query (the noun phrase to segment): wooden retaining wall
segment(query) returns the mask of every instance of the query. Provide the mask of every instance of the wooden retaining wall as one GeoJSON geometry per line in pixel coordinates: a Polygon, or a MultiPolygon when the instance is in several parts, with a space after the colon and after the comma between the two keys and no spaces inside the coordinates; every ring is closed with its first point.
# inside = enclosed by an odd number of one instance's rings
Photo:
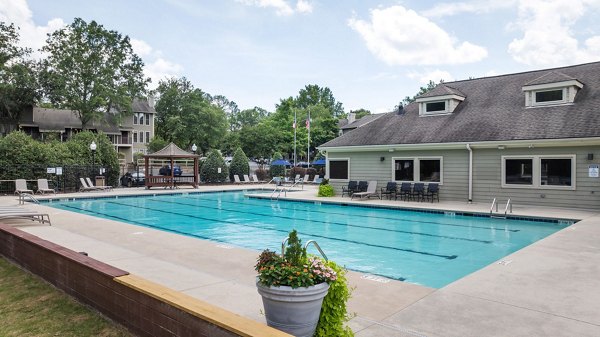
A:
{"type": "Polygon", "coordinates": [[[289,337],[289,335],[252,320],[245,318],[173,290],[128,273],[124,271],[7,225],[0,224],[0,254],[11,260],[82,302],[89,305],[139,336],[212,336],[219,337],[240,336],[289,337]]]}

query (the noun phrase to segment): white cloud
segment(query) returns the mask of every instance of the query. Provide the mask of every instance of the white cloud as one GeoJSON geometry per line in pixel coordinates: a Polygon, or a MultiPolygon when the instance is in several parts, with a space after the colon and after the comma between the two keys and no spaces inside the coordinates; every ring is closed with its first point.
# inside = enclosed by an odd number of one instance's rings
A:
{"type": "Polygon", "coordinates": [[[270,8],[275,9],[277,15],[282,16],[288,16],[292,15],[296,12],[303,13],[311,13],[313,9],[312,3],[306,0],[298,0],[295,7],[287,1],[283,0],[236,0],[236,1],[245,5],[258,7],[263,8],[270,8]]]}
{"type": "Polygon", "coordinates": [[[430,9],[421,12],[422,15],[432,18],[456,15],[463,13],[473,13],[477,14],[488,13],[498,9],[513,7],[516,3],[516,0],[488,0],[486,1],[456,2],[444,3],[439,4],[430,9]]]}
{"type": "Polygon", "coordinates": [[[414,11],[400,6],[393,6],[388,8],[371,10],[371,22],[352,18],[347,22],[351,28],[358,32],[365,41],[369,50],[377,57],[390,65],[424,65],[447,64],[461,64],[479,61],[487,56],[487,49],[465,41],[460,43],[437,25],[414,11]]]}
{"type": "Polygon", "coordinates": [[[180,65],[169,61],[164,58],[161,51],[155,50],[147,43],[145,41],[136,39],[131,39],[131,43],[133,51],[144,60],[145,65],[144,70],[145,77],[151,77],[152,82],[149,86],[150,89],[157,88],[159,80],[171,77],[175,77],[179,75],[184,68],[180,65]]]}
{"type": "Polygon", "coordinates": [[[28,6],[26,0],[0,0],[0,21],[8,23],[13,23],[20,28],[19,32],[20,36],[20,46],[27,47],[34,49],[34,57],[40,58],[42,54],[36,51],[45,44],[45,42],[48,34],[65,26],[64,21],[60,18],[54,18],[43,26],[39,26],[34,23],[32,17],[32,13],[28,6]]]}
{"type": "Polygon", "coordinates": [[[452,75],[449,72],[437,69],[435,70],[427,70],[424,72],[419,72],[413,71],[408,73],[407,75],[410,79],[417,80],[421,84],[428,84],[430,80],[438,84],[441,79],[445,82],[453,81],[454,79],[452,75]]]}
{"type": "Polygon", "coordinates": [[[512,26],[523,33],[522,37],[514,39],[508,46],[508,52],[517,62],[535,66],[556,66],[568,64],[596,61],[600,58],[600,35],[593,36],[586,39],[581,46],[573,33],[575,23],[593,6],[599,7],[600,3],[596,0],[522,0],[519,4],[519,18],[512,26]]]}

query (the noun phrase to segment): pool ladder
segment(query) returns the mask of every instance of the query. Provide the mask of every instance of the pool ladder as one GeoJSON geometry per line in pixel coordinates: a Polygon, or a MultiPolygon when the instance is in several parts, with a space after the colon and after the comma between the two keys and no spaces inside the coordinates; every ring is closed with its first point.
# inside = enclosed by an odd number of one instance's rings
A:
{"type": "Polygon", "coordinates": [[[497,198],[494,198],[492,204],[490,208],[490,217],[501,218],[507,218],[507,215],[510,210],[511,215],[513,212],[512,207],[512,203],[510,197],[507,201],[504,211],[504,215],[502,217],[502,215],[498,213],[498,205],[497,198]],[[493,212],[495,207],[495,213],[493,212]]]}
{"type": "Polygon", "coordinates": [[[19,193],[19,204],[25,204],[26,198],[29,198],[29,200],[37,204],[39,204],[39,200],[36,199],[32,194],[28,193],[19,193]]]}
{"type": "MultiPolygon", "coordinates": [[[[326,261],[328,261],[328,259],[326,255],[315,240],[310,240],[305,243],[304,247],[305,251],[310,244],[314,245],[321,255],[325,260],[326,261]]],[[[281,255],[284,256],[285,252],[285,246],[288,240],[288,238],[284,239],[281,246],[281,255]]]]}
{"type": "Polygon", "coordinates": [[[287,197],[287,191],[288,191],[299,183],[300,182],[294,182],[292,185],[288,186],[284,186],[282,185],[281,187],[276,185],[271,195],[271,200],[275,199],[278,200],[282,192],[283,192],[285,197],[287,197]],[[277,195],[274,194],[278,193],[277,194],[277,195]]]}

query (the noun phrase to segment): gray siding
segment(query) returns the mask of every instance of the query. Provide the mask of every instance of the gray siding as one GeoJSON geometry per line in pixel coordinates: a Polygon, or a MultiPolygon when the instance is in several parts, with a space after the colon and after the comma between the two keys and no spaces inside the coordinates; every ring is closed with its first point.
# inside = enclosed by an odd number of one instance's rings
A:
{"type": "MultiPolygon", "coordinates": [[[[597,209],[600,205],[600,178],[588,178],[588,164],[600,164],[600,151],[594,152],[595,147],[562,147],[556,148],[489,149],[473,149],[474,162],[473,171],[473,202],[490,203],[496,197],[502,205],[505,201],[510,197],[515,205],[533,205],[589,209],[597,209]],[[541,189],[531,188],[502,188],[501,183],[502,156],[521,155],[572,155],[576,155],[576,190],[541,189]],[[588,153],[594,153],[594,160],[587,160],[588,153]]],[[[392,157],[443,157],[443,181],[440,187],[440,199],[451,201],[468,201],[468,150],[464,150],[451,150],[376,152],[361,152],[329,153],[327,158],[350,158],[350,180],[377,180],[379,188],[384,187],[387,182],[393,180],[392,163],[392,157]],[[382,162],[381,157],[385,158],[382,162]]],[[[346,186],[347,182],[335,181],[331,183],[336,190],[336,194],[340,196],[342,186],[346,186]]]]}

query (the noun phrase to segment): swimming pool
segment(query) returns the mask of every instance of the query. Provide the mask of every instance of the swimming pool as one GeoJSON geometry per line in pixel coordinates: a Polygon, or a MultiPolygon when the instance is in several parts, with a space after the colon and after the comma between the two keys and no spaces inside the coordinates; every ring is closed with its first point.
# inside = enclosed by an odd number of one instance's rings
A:
{"type": "Polygon", "coordinates": [[[48,204],[57,208],[169,231],[200,238],[258,250],[266,248],[280,251],[282,241],[292,229],[297,229],[302,240],[316,240],[329,258],[353,270],[438,288],[477,270],[565,227],[567,223],[557,222],[502,219],[474,216],[457,215],[451,212],[441,213],[291,201],[249,198],[242,192],[220,192],[90,199],[54,202],[48,204]]]}

